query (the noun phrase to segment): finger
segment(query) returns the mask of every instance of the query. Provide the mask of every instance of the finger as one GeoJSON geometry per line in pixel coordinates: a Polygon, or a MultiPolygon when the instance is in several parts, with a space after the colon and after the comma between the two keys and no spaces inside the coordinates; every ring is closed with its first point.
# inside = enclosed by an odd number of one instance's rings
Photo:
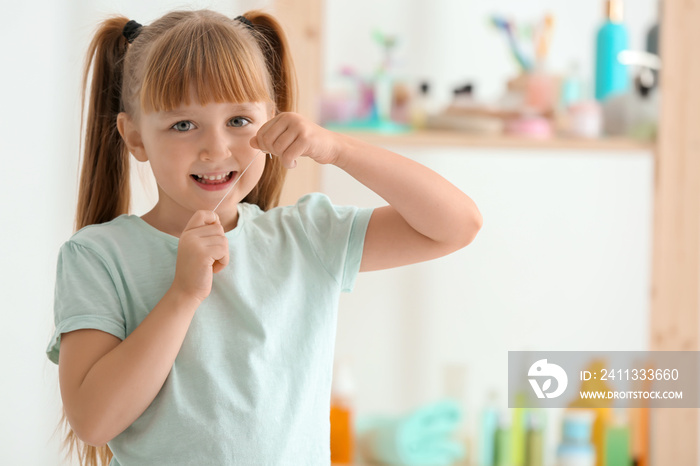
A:
{"type": "Polygon", "coordinates": [[[225,265],[221,264],[219,261],[215,261],[213,265],[212,266],[212,272],[215,274],[219,273],[219,272],[225,268],[225,265]]]}
{"type": "Polygon", "coordinates": [[[283,114],[279,114],[275,116],[264,122],[258,130],[257,133],[258,139],[260,139],[260,136],[266,134],[272,126],[276,125],[279,120],[281,119],[283,114]]]}
{"type": "Polygon", "coordinates": [[[229,243],[227,237],[208,237],[206,238],[201,238],[199,245],[200,250],[211,257],[214,261],[220,258],[225,254],[228,254],[229,243]]]}
{"type": "Polygon", "coordinates": [[[280,160],[284,168],[285,168],[290,170],[296,168],[297,164],[297,160],[293,158],[286,156],[282,157],[280,157],[280,160]]]}
{"type": "Polygon", "coordinates": [[[255,135],[251,140],[251,146],[257,149],[265,150],[264,146],[264,136],[269,129],[271,125],[273,125],[276,120],[277,119],[273,118],[262,125],[258,130],[255,135]]]}
{"type": "Polygon", "coordinates": [[[188,222],[185,228],[187,230],[210,224],[220,223],[218,215],[214,212],[210,210],[197,210],[193,215],[188,222]]]}
{"type": "Polygon", "coordinates": [[[218,249],[214,247],[213,256],[215,260],[212,266],[213,266],[213,273],[217,273],[228,265],[229,259],[228,242],[224,245],[219,245],[218,249]]]}
{"type": "Polygon", "coordinates": [[[227,255],[223,257],[219,259],[218,259],[213,263],[212,268],[213,273],[217,273],[224,269],[228,264],[229,263],[229,259],[228,255],[227,255]]]}
{"type": "Polygon", "coordinates": [[[298,161],[297,159],[303,155],[308,151],[308,145],[303,138],[298,137],[284,152],[280,157],[283,166],[288,169],[293,169],[297,167],[298,161]]]}
{"type": "Polygon", "coordinates": [[[274,147],[275,142],[279,137],[283,133],[288,129],[288,120],[281,118],[279,115],[269,122],[271,124],[265,128],[267,124],[257,133],[257,141],[262,151],[275,152],[274,147]]]}
{"type": "Polygon", "coordinates": [[[216,224],[211,224],[199,227],[196,228],[196,235],[201,238],[216,237],[225,237],[225,232],[223,226],[219,223],[214,223],[216,224]]]}
{"type": "Polygon", "coordinates": [[[272,144],[272,153],[282,156],[283,155],[287,155],[287,152],[292,144],[299,139],[300,135],[298,132],[290,130],[292,128],[288,128],[283,132],[282,132],[272,144]]]}
{"type": "Polygon", "coordinates": [[[216,261],[220,263],[224,266],[226,266],[229,262],[229,253],[227,245],[225,246],[227,247],[221,247],[222,251],[220,256],[216,258],[216,261]]]}
{"type": "Polygon", "coordinates": [[[308,149],[308,145],[307,140],[301,137],[296,137],[293,141],[287,148],[284,155],[288,156],[294,159],[296,159],[302,156],[307,153],[308,149]]]}

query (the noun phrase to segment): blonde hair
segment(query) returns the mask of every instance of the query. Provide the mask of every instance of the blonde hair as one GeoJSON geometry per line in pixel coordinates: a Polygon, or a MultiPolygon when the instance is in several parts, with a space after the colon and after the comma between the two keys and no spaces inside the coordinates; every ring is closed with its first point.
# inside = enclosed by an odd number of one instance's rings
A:
{"type": "MultiPolygon", "coordinates": [[[[210,102],[271,102],[277,112],[293,111],[296,107],[296,78],[286,38],[279,21],[261,10],[249,11],[243,15],[254,27],[209,10],[171,12],[143,28],[130,45],[122,33],[129,18],[117,16],[107,19],[100,24],[89,46],[84,72],[82,98],[84,107],[90,73],[91,79],[75,229],[112,220],[122,214],[129,213],[130,193],[129,176],[130,156],[116,126],[117,115],[123,111],[137,120],[141,112],[166,111],[190,102],[189,90],[194,89],[198,100],[204,105],[210,102]]],[[[276,157],[268,161],[259,182],[243,201],[256,204],[265,211],[278,204],[286,171],[276,157]]],[[[67,431],[64,443],[69,455],[76,449],[81,464],[85,466],[107,465],[113,455],[107,446],[98,447],[90,446],[79,440],[68,424],[64,411],[61,423],[67,431]]]]}

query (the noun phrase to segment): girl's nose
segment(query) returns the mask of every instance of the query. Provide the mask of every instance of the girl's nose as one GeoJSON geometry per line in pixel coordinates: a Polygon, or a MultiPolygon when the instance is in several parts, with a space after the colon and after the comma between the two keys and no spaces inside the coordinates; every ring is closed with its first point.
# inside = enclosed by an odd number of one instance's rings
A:
{"type": "Polygon", "coordinates": [[[230,148],[230,142],[226,136],[220,132],[212,131],[206,135],[203,141],[204,142],[200,151],[200,157],[203,160],[216,160],[228,158],[232,155],[230,148]]]}

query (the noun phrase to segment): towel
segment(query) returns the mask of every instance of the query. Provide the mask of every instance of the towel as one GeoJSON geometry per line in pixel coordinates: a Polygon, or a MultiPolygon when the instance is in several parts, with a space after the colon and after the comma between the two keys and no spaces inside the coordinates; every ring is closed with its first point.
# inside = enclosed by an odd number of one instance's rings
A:
{"type": "Polygon", "coordinates": [[[417,409],[404,416],[396,417],[376,417],[358,419],[357,430],[359,448],[365,459],[383,464],[407,466],[448,466],[465,456],[464,445],[450,438],[462,419],[462,414],[458,404],[450,399],[445,399],[417,409]]]}

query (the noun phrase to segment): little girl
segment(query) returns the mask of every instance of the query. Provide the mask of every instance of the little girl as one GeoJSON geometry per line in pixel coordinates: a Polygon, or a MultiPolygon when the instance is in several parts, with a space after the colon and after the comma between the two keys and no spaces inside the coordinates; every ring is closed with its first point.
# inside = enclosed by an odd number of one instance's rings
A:
{"type": "Polygon", "coordinates": [[[212,11],[173,12],[145,27],[119,16],[103,22],[90,45],[83,86],[92,78],[75,234],[59,250],[55,298],[55,332],[46,353],[58,367],[65,418],[71,427],[66,442],[80,446],[83,464],[97,464],[97,458],[112,465],[329,465],[329,402],[339,292],[352,290],[358,272],[394,267],[440,257],[470,244],[482,224],[481,216],[472,200],[436,173],[404,157],[327,130],[293,112],[295,91],[293,66],[280,25],[270,15],[255,10],[233,20],[212,11]],[[292,206],[276,207],[286,169],[294,168],[301,156],[340,167],[386,200],[389,205],[374,209],[334,206],[325,195],[311,193],[292,206]],[[141,162],[149,161],[159,187],[156,207],[142,216],[129,215],[129,153],[141,162]]]}

